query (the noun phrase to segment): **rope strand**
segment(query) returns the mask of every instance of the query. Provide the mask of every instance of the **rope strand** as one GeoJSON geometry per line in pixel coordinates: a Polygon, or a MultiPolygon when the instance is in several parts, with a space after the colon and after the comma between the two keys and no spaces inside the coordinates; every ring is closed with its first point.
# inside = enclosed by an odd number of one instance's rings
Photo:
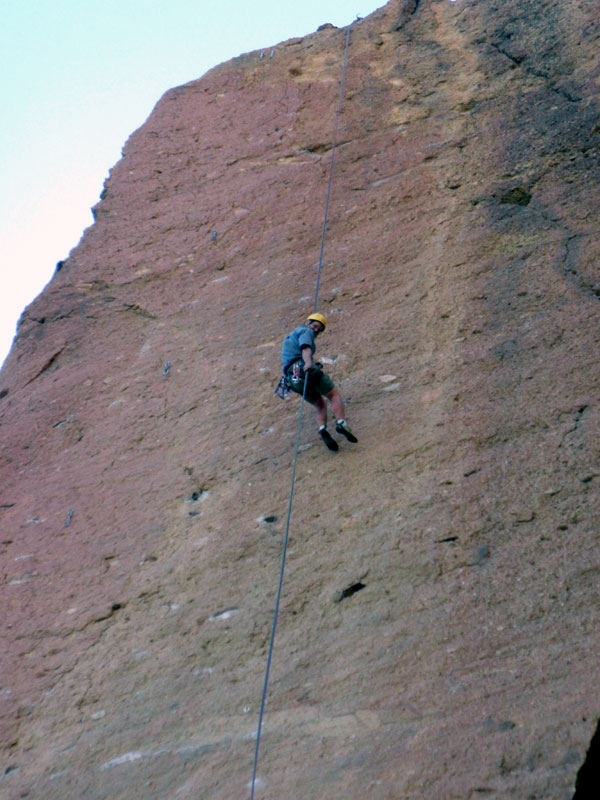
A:
{"type": "Polygon", "coordinates": [[[269,676],[274,645],[276,627],[282,590],[285,562],[288,544],[290,523],[295,481],[297,461],[302,423],[307,381],[305,379],[297,429],[290,490],[286,523],[282,554],[281,566],[271,633],[266,666],[256,739],[256,743],[252,778],[250,800],[254,800],[254,793],[261,733],[268,686],[269,676]]]}
{"type": "Polygon", "coordinates": [[[349,47],[350,34],[353,22],[348,26],[346,38],[344,54],[344,58],[338,103],[335,121],[328,185],[322,232],[319,260],[317,275],[315,296],[313,312],[317,312],[319,291],[322,269],[329,210],[332,188],[332,183],[337,142],[339,122],[343,99],[343,94],[349,47]]]}
{"type": "MultiPolygon", "coordinates": [[[[305,379],[297,428],[290,489],[280,571],[265,673],[256,737],[256,741],[250,795],[250,800],[254,799],[261,734],[264,715],[273,650],[283,584],[284,571],[289,537],[291,515],[303,414],[306,396],[307,380],[305,379]]],[[[333,173],[339,121],[342,106],[344,83],[348,57],[351,23],[347,30],[339,98],[336,114],[326,202],[325,208],[314,304],[314,311],[317,311],[318,296],[321,277],[330,199],[331,199],[333,173]]]]}

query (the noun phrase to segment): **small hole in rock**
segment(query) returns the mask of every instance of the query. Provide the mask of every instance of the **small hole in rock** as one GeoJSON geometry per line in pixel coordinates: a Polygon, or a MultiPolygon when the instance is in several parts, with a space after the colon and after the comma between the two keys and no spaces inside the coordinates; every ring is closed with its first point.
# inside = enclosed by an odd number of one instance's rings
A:
{"type": "Polygon", "coordinates": [[[278,517],[274,515],[269,515],[271,516],[266,516],[263,518],[265,523],[273,523],[277,521],[278,517]]]}
{"type": "Polygon", "coordinates": [[[523,187],[519,186],[514,188],[502,195],[500,202],[504,204],[510,204],[522,206],[528,205],[532,197],[529,191],[523,187]]]}
{"type": "Polygon", "coordinates": [[[350,585],[341,591],[336,598],[336,602],[340,602],[345,599],[351,596],[364,588],[365,588],[365,584],[359,581],[350,585]]]}
{"type": "Polygon", "coordinates": [[[206,490],[200,488],[192,492],[187,498],[187,502],[197,502],[204,499],[206,494],[206,490]]]}

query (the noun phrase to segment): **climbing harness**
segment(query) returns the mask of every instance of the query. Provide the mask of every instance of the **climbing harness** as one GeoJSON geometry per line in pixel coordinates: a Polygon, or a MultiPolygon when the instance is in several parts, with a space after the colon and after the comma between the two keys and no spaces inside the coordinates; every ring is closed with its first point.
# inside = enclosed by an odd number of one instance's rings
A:
{"type": "MultiPolygon", "coordinates": [[[[295,392],[299,393],[301,382],[305,381],[306,374],[304,370],[304,363],[302,359],[298,359],[285,369],[274,393],[282,399],[284,399],[289,395],[291,390],[290,385],[295,392]]],[[[317,362],[314,366],[318,369],[322,368],[321,364],[317,362]]],[[[305,396],[305,386],[302,394],[305,396]]]]}
{"type": "MultiPolygon", "coordinates": [[[[263,687],[256,737],[256,742],[250,793],[250,800],[254,800],[255,786],[262,726],[264,715],[272,657],[282,589],[288,542],[297,463],[306,393],[308,381],[305,379],[297,428],[285,530],[279,578],[266,666],[263,687]]],[[[338,104],[336,112],[328,185],[323,224],[318,268],[317,273],[313,313],[317,312],[318,299],[322,268],[332,184],[334,165],[339,123],[341,112],[351,30],[353,22],[347,28],[343,63],[338,104]]],[[[280,387],[289,392],[285,372],[275,392],[279,396],[283,396],[279,392],[280,387]]]]}

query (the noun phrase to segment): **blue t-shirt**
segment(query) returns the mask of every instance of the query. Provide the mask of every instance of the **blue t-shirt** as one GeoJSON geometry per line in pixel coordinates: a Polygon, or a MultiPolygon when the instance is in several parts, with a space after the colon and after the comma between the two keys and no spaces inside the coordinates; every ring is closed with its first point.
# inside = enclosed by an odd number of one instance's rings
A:
{"type": "Polygon", "coordinates": [[[310,327],[303,325],[296,328],[284,338],[281,355],[282,364],[284,371],[295,361],[302,358],[302,347],[309,346],[313,355],[316,348],[314,338],[314,333],[310,327]]]}

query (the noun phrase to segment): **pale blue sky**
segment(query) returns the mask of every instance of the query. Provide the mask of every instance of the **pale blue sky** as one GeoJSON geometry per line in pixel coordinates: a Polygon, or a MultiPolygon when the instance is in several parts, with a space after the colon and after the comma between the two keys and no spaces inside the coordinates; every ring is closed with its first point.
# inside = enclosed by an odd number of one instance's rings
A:
{"type": "Polygon", "coordinates": [[[251,4],[237,0],[25,0],[3,0],[0,33],[0,99],[3,123],[0,129],[0,255],[0,365],[8,354],[20,312],[43,288],[52,275],[57,261],[64,259],[79,240],[84,229],[92,223],[90,208],[96,203],[109,169],[117,162],[124,141],[145,120],[165,90],[202,76],[209,68],[245,52],[268,47],[292,37],[306,35],[327,21],[340,28],[384,5],[386,0],[319,0],[256,0],[251,4]]]}

